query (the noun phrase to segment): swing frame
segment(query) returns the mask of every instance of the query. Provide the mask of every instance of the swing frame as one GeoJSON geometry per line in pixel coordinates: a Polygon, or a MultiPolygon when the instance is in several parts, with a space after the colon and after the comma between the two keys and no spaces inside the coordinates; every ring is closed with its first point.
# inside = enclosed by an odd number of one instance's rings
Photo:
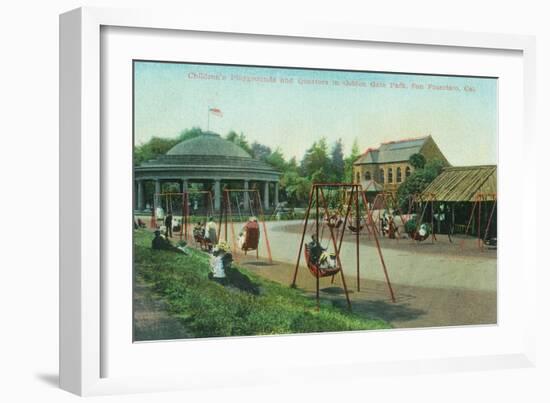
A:
{"type": "MultiPolygon", "coordinates": [[[[241,193],[249,195],[249,207],[252,208],[252,202],[257,203],[259,213],[257,216],[261,226],[269,263],[273,262],[265,217],[262,205],[262,200],[259,192],[257,188],[247,189],[234,189],[224,188],[219,218],[218,233],[218,239],[222,239],[222,228],[225,242],[228,242],[228,226],[230,226],[232,242],[235,260],[238,261],[238,252],[240,249],[237,245],[237,240],[232,211],[230,197],[232,193],[241,193]]],[[[256,256],[259,260],[259,249],[260,243],[259,241],[256,251],[256,256]]],[[[244,255],[248,254],[245,251],[244,255]]]]}
{"type": "MultiPolygon", "coordinates": [[[[412,204],[417,203],[423,203],[422,210],[420,215],[416,221],[415,234],[417,233],[422,223],[428,205],[430,205],[431,214],[430,225],[431,228],[430,233],[431,243],[433,244],[437,239],[434,228],[434,215],[433,204],[436,199],[435,194],[431,193],[427,193],[425,198],[424,194],[417,194],[413,195],[413,199],[412,204]]],[[[421,241],[413,238],[410,239],[418,244],[426,239],[421,241]]]]}
{"type": "MultiPolygon", "coordinates": [[[[320,242],[319,235],[320,224],[328,218],[329,211],[324,192],[324,189],[332,189],[337,188],[345,190],[344,194],[350,193],[344,218],[344,225],[342,230],[337,238],[332,227],[327,225],[330,231],[330,235],[346,298],[349,310],[351,310],[351,303],[348,291],[340,255],[344,236],[346,230],[352,207],[355,207],[355,223],[357,228],[359,226],[360,216],[360,200],[363,202],[365,210],[365,222],[368,227],[374,225],[371,214],[370,214],[366,197],[360,184],[348,183],[314,183],[310,191],[308,205],[303,223],[303,228],[294,272],[291,287],[296,287],[297,276],[304,247],[305,235],[308,228],[308,223],[311,215],[314,215],[315,225],[315,232],[318,242],[320,242]],[[320,208],[324,209],[320,215],[320,208]],[[314,207],[315,213],[311,214],[314,207]]],[[[392,302],[395,302],[395,297],[383,255],[378,238],[374,230],[373,233],[378,253],[392,302]]],[[[355,234],[356,266],[356,281],[357,291],[360,291],[360,251],[359,230],[355,234]]],[[[317,309],[319,309],[320,303],[320,288],[319,284],[321,276],[318,269],[314,275],[316,278],[316,293],[317,309]]],[[[305,262],[309,269],[310,262],[305,262]]],[[[334,281],[335,274],[332,274],[332,281],[334,281]]]]}
{"type": "MultiPolygon", "coordinates": [[[[468,222],[465,232],[465,235],[468,236],[469,230],[474,218],[475,213],[477,207],[477,246],[480,251],[485,251],[485,246],[483,241],[486,240],[494,215],[497,205],[497,193],[488,193],[480,192],[476,193],[468,222]],[[483,202],[492,202],[491,210],[485,227],[484,234],[483,238],[481,238],[481,211],[483,202]]],[[[463,239],[460,244],[462,251],[465,245],[465,240],[463,239]]]]}
{"type": "MultiPolygon", "coordinates": [[[[181,229],[179,232],[179,237],[180,241],[184,239],[188,242],[189,236],[190,213],[189,208],[189,194],[203,194],[207,195],[209,207],[213,217],[215,211],[213,203],[212,191],[206,190],[199,190],[192,189],[190,190],[186,190],[182,192],[167,192],[155,193],[153,196],[153,205],[151,223],[151,228],[156,228],[157,224],[157,218],[156,214],[157,204],[157,198],[158,196],[160,201],[164,196],[167,200],[172,197],[181,196],[181,204],[182,210],[181,219],[182,217],[181,229]]],[[[162,200],[160,204],[162,208],[162,200]]],[[[172,208],[171,202],[170,205],[172,208]]]]}
{"type": "MultiPolygon", "coordinates": [[[[153,193],[153,202],[151,216],[150,226],[153,230],[157,228],[157,219],[158,219],[156,211],[158,206],[162,208],[162,201],[165,200],[167,204],[170,203],[170,212],[172,209],[172,205],[171,198],[177,196],[181,196],[182,198],[181,204],[182,214],[182,227],[179,233],[179,239],[182,240],[183,236],[183,225],[185,204],[185,200],[184,193],[174,192],[162,192],[158,193],[153,193]],[[157,205],[157,199],[160,200],[157,205]]],[[[168,212],[166,210],[166,215],[168,212]]]]}
{"type": "MultiPolygon", "coordinates": [[[[378,201],[381,199],[384,210],[390,211],[390,204],[390,203],[396,207],[392,209],[395,213],[395,210],[400,218],[403,227],[408,220],[405,220],[403,213],[393,193],[384,191],[377,194],[376,195],[372,203],[373,207],[376,206],[378,201]],[[389,204],[388,201],[391,200],[389,204]]],[[[374,229],[376,230],[378,235],[382,235],[379,230],[380,216],[380,208],[378,211],[378,220],[375,221],[374,229]]],[[[395,238],[398,242],[401,235],[398,226],[394,224],[395,226],[395,231],[397,235],[395,238]]],[[[372,211],[370,211],[370,212],[372,216],[372,211]]]]}

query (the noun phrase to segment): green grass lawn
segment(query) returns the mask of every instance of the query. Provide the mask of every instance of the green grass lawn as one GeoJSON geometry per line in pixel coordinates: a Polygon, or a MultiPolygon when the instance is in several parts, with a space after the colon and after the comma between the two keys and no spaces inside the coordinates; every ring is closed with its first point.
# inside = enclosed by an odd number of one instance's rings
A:
{"type": "Polygon", "coordinates": [[[230,274],[230,283],[235,280],[239,284],[223,286],[208,279],[209,267],[209,256],[203,252],[189,248],[190,256],[166,251],[156,251],[151,249],[152,234],[145,230],[136,230],[134,234],[135,272],[136,280],[147,284],[164,302],[171,315],[182,321],[186,329],[196,337],[211,337],[280,334],[332,331],[364,330],[390,328],[389,324],[385,321],[360,317],[328,300],[321,302],[321,309],[317,312],[315,299],[299,290],[263,279],[241,267],[234,265],[235,270],[230,274]],[[251,284],[255,286],[246,288],[251,284]]]}

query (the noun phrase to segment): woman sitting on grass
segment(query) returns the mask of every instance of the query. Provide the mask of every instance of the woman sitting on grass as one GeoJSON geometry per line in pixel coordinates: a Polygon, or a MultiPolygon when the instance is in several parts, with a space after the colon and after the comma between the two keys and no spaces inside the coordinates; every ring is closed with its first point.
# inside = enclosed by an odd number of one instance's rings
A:
{"type": "Polygon", "coordinates": [[[154,233],[155,237],[152,241],[152,250],[163,250],[175,252],[180,253],[187,255],[187,251],[185,247],[186,243],[182,241],[181,245],[177,246],[172,245],[172,244],[166,237],[162,235],[160,230],[156,230],[154,233]]]}
{"type": "Polygon", "coordinates": [[[242,273],[236,268],[232,267],[233,258],[229,247],[226,242],[222,241],[213,248],[210,263],[211,272],[208,275],[209,279],[213,280],[222,285],[233,288],[256,295],[260,295],[260,290],[259,286],[251,281],[246,275],[242,273]]]}
{"type": "Polygon", "coordinates": [[[226,285],[226,272],[231,266],[233,260],[231,252],[229,246],[223,241],[218,244],[212,249],[212,255],[210,261],[211,273],[209,273],[209,278],[217,282],[222,285],[226,285]]]}

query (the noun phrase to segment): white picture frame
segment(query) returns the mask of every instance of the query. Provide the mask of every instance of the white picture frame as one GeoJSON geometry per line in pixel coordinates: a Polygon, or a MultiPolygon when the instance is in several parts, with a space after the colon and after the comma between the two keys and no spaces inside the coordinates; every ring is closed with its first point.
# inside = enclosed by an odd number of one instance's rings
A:
{"type": "MultiPolygon", "coordinates": [[[[535,360],[534,321],[530,316],[520,323],[509,324],[516,330],[506,336],[503,323],[499,329],[478,329],[489,341],[492,334],[513,338],[498,350],[484,352],[483,347],[445,353],[445,349],[400,358],[399,351],[385,360],[356,357],[352,359],[323,363],[312,361],[305,367],[297,361],[288,361],[283,372],[275,357],[253,369],[250,364],[266,347],[262,337],[225,340],[198,341],[195,347],[216,350],[220,359],[232,359],[223,348],[249,350],[250,360],[243,359],[244,364],[234,365],[231,376],[202,367],[192,372],[187,371],[197,357],[156,376],[118,373],[105,376],[104,360],[109,354],[102,329],[109,312],[105,303],[105,290],[102,286],[102,267],[105,257],[102,236],[103,180],[107,174],[102,140],[101,77],[101,27],[118,27],[243,35],[270,38],[336,40],[340,43],[377,43],[383,45],[404,45],[473,50],[481,54],[493,50],[517,52],[521,56],[522,76],[518,78],[523,89],[522,108],[521,159],[527,161],[534,148],[535,40],[530,36],[374,27],[336,24],[327,22],[308,22],[298,25],[287,22],[264,20],[260,21],[199,19],[174,13],[145,10],[115,10],[99,8],[81,8],[61,15],[60,23],[60,384],[62,388],[80,395],[88,395],[168,390],[229,385],[249,385],[274,382],[292,382],[300,378],[306,368],[321,365],[337,369],[339,380],[352,375],[392,374],[521,367],[532,366],[535,360]]],[[[536,269],[534,243],[526,242],[527,227],[519,230],[523,241],[515,252],[522,268],[522,281],[517,290],[525,312],[534,312],[536,269]]],[[[429,336],[422,330],[407,330],[398,335],[378,332],[320,336],[346,342],[347,349],[357,348],[366,337],[371,341],[395,338],[396,343],[402,343],[404,336],[413,343],[429,336]]],[[[309,340],[318,335],[267,337],[273,351],[290,347],[308,353],[309,340]]],[[[470,329],[454,328],[430,335],[445,342],[458,339],[468,340],[470,329]]],[[[163,343],[164,354],[180,347],[178,343],[163,343]]],[[[534,178],[523,178],[522,187],[534,187],[534,178]]],[[[499,293],[499,298],[509,299],[513,296],[499,293]]]]}

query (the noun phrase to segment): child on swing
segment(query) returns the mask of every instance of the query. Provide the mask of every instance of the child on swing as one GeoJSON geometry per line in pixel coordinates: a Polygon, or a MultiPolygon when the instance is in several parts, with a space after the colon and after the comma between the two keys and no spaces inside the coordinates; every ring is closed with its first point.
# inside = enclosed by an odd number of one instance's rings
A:
{"type": "Polygon", "coordinates": [[[308,245],[309,254],[311,263],[317,266],[321,269],[332,269],[336,268],[336,255],[333,253],[329,253],[326,248],[323,248],[320,243],[316,234],[311,235],[311,241],[308,245]]]}

